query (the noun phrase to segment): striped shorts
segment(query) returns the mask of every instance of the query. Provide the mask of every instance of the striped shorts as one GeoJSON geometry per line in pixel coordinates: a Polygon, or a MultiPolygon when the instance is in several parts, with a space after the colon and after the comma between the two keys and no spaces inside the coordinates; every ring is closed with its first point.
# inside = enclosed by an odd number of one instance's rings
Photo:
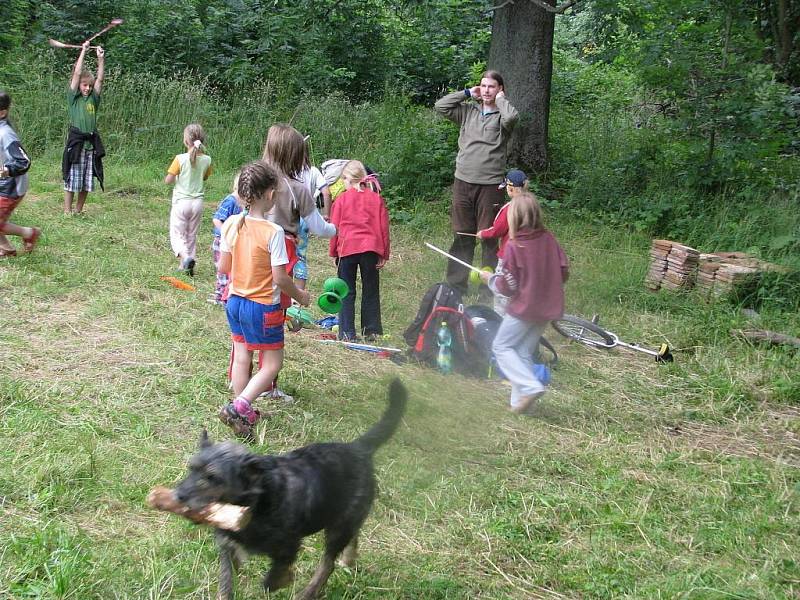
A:
{"type": "Polygon", "coordinates": [[[94,191],[93,166],[94,149],[84,149],[81,153],[79,161],[71,164],[67,180],[64,185],[64,191],[71,192],[81,192],[83,191],[90,192],[94,191]]]}

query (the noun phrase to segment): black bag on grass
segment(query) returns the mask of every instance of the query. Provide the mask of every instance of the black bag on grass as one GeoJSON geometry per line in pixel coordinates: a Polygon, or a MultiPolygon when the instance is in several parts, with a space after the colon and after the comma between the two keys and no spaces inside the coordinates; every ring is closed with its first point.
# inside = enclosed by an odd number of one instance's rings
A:
{"type": "Polygon", "coordinates": [[[438,345],[437,334],[442,322],[447,323],[452,337],[451,349],[453,370],[466,375],[485,376],[488,369],[488,363],[476,344],[474,328],[469,316],[465,314],[460,293],[444,282],[432,285],[423,297],[416,317],[402,335],[410,348],[409,353],[417,359],[433,367],[437,366],[438,345]]]}

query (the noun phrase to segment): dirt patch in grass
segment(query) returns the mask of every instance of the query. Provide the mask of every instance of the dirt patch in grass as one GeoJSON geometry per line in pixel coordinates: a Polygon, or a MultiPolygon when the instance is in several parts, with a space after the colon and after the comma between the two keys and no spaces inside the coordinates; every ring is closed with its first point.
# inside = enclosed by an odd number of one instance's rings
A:
{"type": "Polygon", "coordinates": [[[728,456],[744,458],[760,458],[800,469],[800,440],[796,434],[783,428],[769,427],[767,422],[762,422],[758,430],[729,429],[707,424],[686,421],[664,428],[664,434],[673,440],[672,445],[694,450],[706,451],[716,456],[728,456]]]}
{"type": "Polygon", "coordinates": [[[31,301],[18,307],[17,320],[28,343],[15,347],[14,358],[17,375],[25,379],[40,381],[76,381],[98,384],[102,382],[117,385],[121,377],[134,380],[141,376],[130,370],[146,368],[164,372],[175,372],[173,361],[161,359],[147,351],[143,344],[132,340],[132,332],[122,329],[112,314],[90,315],[83,300],[73,296],[51,302],[31,301]]]}

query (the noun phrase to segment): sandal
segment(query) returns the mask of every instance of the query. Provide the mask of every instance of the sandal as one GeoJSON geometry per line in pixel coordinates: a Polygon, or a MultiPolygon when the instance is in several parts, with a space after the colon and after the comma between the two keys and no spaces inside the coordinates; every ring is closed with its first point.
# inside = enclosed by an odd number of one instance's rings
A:
{"type": "Polygon", "coordinates": [[[33,227],[32,230],[32,234],[28,237],[23,237],[24,249],[27,252],[32,252],[41,234],[41,229],[33,227]]]}
{"type": "Polygon", "coordinates": [[[0,258],[9,257],[13,257],[17,255],[17,251],[14,249],[10,249],[0,248],[0,258]]]}

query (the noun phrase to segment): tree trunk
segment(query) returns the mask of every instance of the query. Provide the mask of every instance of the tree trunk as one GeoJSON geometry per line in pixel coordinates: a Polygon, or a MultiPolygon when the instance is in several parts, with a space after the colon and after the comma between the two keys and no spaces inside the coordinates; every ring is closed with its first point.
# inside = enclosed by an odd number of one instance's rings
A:
{"type": "MultiPolygon", "coordinates": [[[[509,146],[509,166],[520,166],[540,173],[548,167],[548,127],[552,69],[552,55],[555,15],[526,0],[517,0],[494,11],[488,67],[498,71],[504,78],[507,96],[520,113],[520,120],[516,127],[509,146]]],[[[554,0],[545,0],[552,5],[554,0]]]]}

